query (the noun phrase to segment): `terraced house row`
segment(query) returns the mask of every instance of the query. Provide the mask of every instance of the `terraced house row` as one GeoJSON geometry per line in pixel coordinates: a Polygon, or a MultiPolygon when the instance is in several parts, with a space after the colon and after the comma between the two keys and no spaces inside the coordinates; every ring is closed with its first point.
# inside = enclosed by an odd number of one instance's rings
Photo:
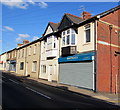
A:
{"type": "Polygon", "coordinates": [[[18,47],[14,48],[14,49],[7,52],[1,54],[1,59],[0,63],[1,69],[9,71],[13,71],[24,76],[28,76],[43,79],[50,81],[56,81],[59,83],[75,86],[88,89],[95,91],[106,92],[117,93],[119,92],[120,78],[120,24],[119,26],[120,21],[119,17],[120,9],[120,5],[100,14],[93,16],[88,12],[84,11],[81,17],[66,13],[63,16],[60,22],[58,23],[49,22],[42,37],[32,42],[25,40],[24,39],[23,44],[18,44],[18,47]]]}

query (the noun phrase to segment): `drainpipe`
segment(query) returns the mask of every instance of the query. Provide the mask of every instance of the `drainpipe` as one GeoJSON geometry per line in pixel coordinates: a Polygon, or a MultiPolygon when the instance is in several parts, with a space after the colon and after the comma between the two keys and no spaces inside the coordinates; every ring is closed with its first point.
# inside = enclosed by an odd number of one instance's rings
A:
{"type": "Polygon", "coordinates": [[[40,43],[39,47],[40,47],[39,51],[40,49],[39,56],[39,60],[38,63],[39,61],[38,68],[38,80],[39,78],[40,72],[40,68],[41,56],[41,41],[39,41],[40,43]]]}
{"type": "Polygon", "coordinates": [[[27,59],[26,61],[27,55],[27,48],[26,46],[26,50],[25,59],[25,66],[24,73],[24,77],[26,74],[26,65],[27,61],[26,63],[27,59]]]}
{"type": "Polygon", "coordinates": [[[97,43],[96,45],[97,35],[97,20],[95,20],[94,25],[94,53],[95,51],[94,60],[94,92],[97,92],[97,73],[96,75],[97,71],[96,72],[97,69],[97,62],[96,64],[97,60],[97,45],[96,47],[97,43]]]}
{"type": "Polygon", "coordinates": [[[110,35],[110,93],[112,93],[112,49],[111,45],[112,41],[112,25],[109,25],[110,35]]]}
{"type": "MultiPolygon", "coordinates": [[[[60,59],[61,49],[61,41],[60,37],[62,36],[58,37],[59,45],[59,49],[58,47],[59,51],[58,50],[59,53],[59,57],[60,59]]],[[[59,84],[59,79],[60,69],[60,65],[58,61],[58,81],[57,81],[59,84]]]]}

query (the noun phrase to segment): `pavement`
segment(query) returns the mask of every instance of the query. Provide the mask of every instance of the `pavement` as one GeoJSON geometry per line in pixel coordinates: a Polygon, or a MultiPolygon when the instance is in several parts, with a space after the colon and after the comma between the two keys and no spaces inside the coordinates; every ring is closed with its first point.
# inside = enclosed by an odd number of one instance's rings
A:
{"type": "Polygon", "coordinates": [[[89,90],[76,87],[68,85],[62,84],[55,82],[50,82],[46,80],[29,77],[26,77],[22,76],[19,74],[12,72],[10,73],[20,77],[23,77],[23,79],[27,79],[34,80],[41,83],[51,86],[61,89],[70,91],[71,92],[75,92],[77,94],[82,94],[93,97],[94,98],[99,99],[104,101],[108,101],[107,102],[112,104],[115,105],[120,105],[120,94],[116,94],[106,93],[94,92],[89,90]]]}

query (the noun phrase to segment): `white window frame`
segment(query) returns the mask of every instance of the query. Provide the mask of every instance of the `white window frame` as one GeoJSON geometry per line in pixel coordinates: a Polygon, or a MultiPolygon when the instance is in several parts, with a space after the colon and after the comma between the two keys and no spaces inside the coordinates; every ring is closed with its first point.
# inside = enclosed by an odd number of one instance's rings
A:
{"type": "Polygon", "coordinates": [[[57,65],[55,63],[54,68],[54,75],[58,74],[57,73],[57,65]]]}
{"type": "Polygon", "coordinates": [[[29,54],[27,55],[31,55],[31,45],[29,48],[29,54]]]}
{"type": "Polygon", "coordinates": [[[24,62],[20,62],[20,70],[24,70],[24,62]]]}
{"type": "Polygon", "coordinates": [[[87,43],[91,42],[91,25],[89,24],[87,24],[84,26],[85,36],[85,43],[87,43]],[[86,32],[88,30],[90,30],[90,41],[87,41],[86,32]],[[89,25],[89,28],[86,28],[86,26],[88,26],[89,25]]]}
{"type": "Polygon", "coordinates": [[[16,50],[14,52],[15,54],[15,58],[16,56],[16,50]]]}
{"type": "Polygon", "coordinates": [[[35,43],[34,48],[33,54],[36,54],[37,48],[37,43],[36,45],[35,43]]]}
{"type": "Polygon", "coordinates": [[[62,41],[61,44],[62,42],[62,47],[70,46],[74,46],[77,45],[77,35],[74,29],[71,28],[66,30],[62,32],[62,41]],[[73,44],[71,43],[72,39],[72,34],[76,34],[75,35],[75,44],[73,44]],[[67,44],[67,37],[69,34],[69,44],[67,44]],[[65,45],[63,45],[63,38],[65,37],[65,45]],[[67,32],[69,29],[70,33],[67,33],[67,32]],[[72,31],[74,30],[74,33],[72,31]],[[65,35],[64,34],[65,32],[65,35]]]}
{"type": "Polygon", "coordinates": [[[41,73],[44,73],[45,74],[47,70],[47,66],[45,65],[41,65],[41,73]]]}
{"type": "Polygon", "coordinates": [[[32,68],[32,72],[36,72],[37,70],[37,61],[33,61],[32,68]]]}
{"type": "Polygon", "coordinates": [[[24,57],[24,49],[22,49],[22,57],[24,57]]]}

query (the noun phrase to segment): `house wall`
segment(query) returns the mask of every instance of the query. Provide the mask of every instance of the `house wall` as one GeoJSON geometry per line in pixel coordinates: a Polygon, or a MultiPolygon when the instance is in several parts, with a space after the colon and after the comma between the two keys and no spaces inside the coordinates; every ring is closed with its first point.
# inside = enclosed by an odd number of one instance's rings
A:
{"type": "Polygon", "coordinates": [[[29,74],[31,77],[38,78],[39,70],[40,70],[39,65],[40,62],[39,62],[40,60],[39,59],[40,59],[40,42],[34,43],[26,47],[27,48],[27,57],[26,57],[26,70],[28,75],[29,74]],[[37,66],[36,66],[37,68],[36,68],[36,71],[33,71],[33,63],[35,61],[37,62],[37,66]],[[29,55],[29,48],[31,47],[31,54],[29,55]],[[36,47],[35,53],[34,53],[34,48],[36,47]],[[36,46],[34,47],[34,46],[36,46]]]}
{"type": "Polygon", "coordinates": [[[40,61],[39,63],[40,53],[40,41],[37,42],[27,46],[20,49],[18,49],[17,54],[18,52],[17,59],[17,73],[27,76],[28,75],[30,75],[30,77],[38,78],[39,69],[39,65],[40,61]],[[33,71],[33,61],[37,61],[36,71],[33,71]],[[23,62],[24,62],[24,66],[23,70],[20,70],[20,63],[23,62]],[[35,52],[34,53],[34,48],[36,48],[35,52]],[[31,50],[29,50],[30,48],[31,46],[31,50]],[[24,54],[23,52],[24,50],[24,54]]]}
{"type": "Polygon", "coordinates": [[[49,59],[47,59],[47,54],[46,50],[50,49],[50,46],[47,47],[47,42],[43,41],[45,40],[41,41],[41,51],[40,66],[40,73],[39,78],[46,79],[48,80],[49,78],[49,74],[51,74],[52,74],[52,80],[57,81],[58,81],[58,65],[59,51],[59,41],[57,38],[56,42],[57,48],[56,46],[57,52],[57,56],[53,58],[49,59]],[[42,66],[45,65],[46,67],[46,73],[43,73],[42,70],[42,66]],[[49,71],[49,66],[52,65],[52,69],[51,73],[49,71]]]}
{"type": "Polygon", "coordinates": [[[5,53],[1,55],[1,61],[3,61],[3,63],[0,63],[0,70],[6,70],[6,58],[7,54],[5,53]]]}
{"type": "Polygon", "coordinates": [[[6,69],[7,71],[16,72],[16,64],[17,50],[15,49],[12,50],[7,52],[7,62],[6,66],[7,64],[6,69]],[[14,60],[14,64],[13,62],[14,60]]]}
{"type": "Polygon", "coordinates": [[[90,33],[91,32],[90,36],[91,34],[91,41],[86,43],[85,29],[85,27],[84,26],[86,25],[80,26],[82,27],[78,27],[77,41],[77,51],[80,53],[94,50],[94,22],[91,22],[90,25],[91,29],[90,33]]]}
{"type": "Polygon", "coordinates": [[[16,69],[16,73],[23,75],[27,74],[26,73],[26,69],[24,68],[26,68],[25,64],[26,60],[26,47],[22,48],[17,50],[17,58],[16,69]],[[20,68],[20,63],[23,62],[24,62],[24,67],[22,71],[20,68]],[[22,57],[22,52],[24,48],[24,55],[22,57]]]}
{"type": "Polygon", "coordinates": [[[106,92],[110,92],[117,93],[118,91],[118,80],[120,79],[118,74],[119,72],[118,70],[120,69],[119,60],[120,55],[116,56],[115,55],[115,51],[119,51],[120,45],[120,39],[118,39],[118,30],[118,24],[119,20],[118,17],[118,12],[120,11],[115,11],[115,12],[108,15],[102,18],[98,21],[97,30],[97,91],[106,92]],[[114,26],[112,28],[111,30],[110,30],[109,24],[114,26]],[[104,23],[102,22],[100,22],[100,20],[105,21],[104,23]],[[106,22],[108,23],[105,23],[106,22]]]}
{"type": "Polygon", "coordinates": [[[53,31],[51,27],[49,25],[46,31],[44,36],[46,36],[48,34],[52,33],[53,31]]]}

